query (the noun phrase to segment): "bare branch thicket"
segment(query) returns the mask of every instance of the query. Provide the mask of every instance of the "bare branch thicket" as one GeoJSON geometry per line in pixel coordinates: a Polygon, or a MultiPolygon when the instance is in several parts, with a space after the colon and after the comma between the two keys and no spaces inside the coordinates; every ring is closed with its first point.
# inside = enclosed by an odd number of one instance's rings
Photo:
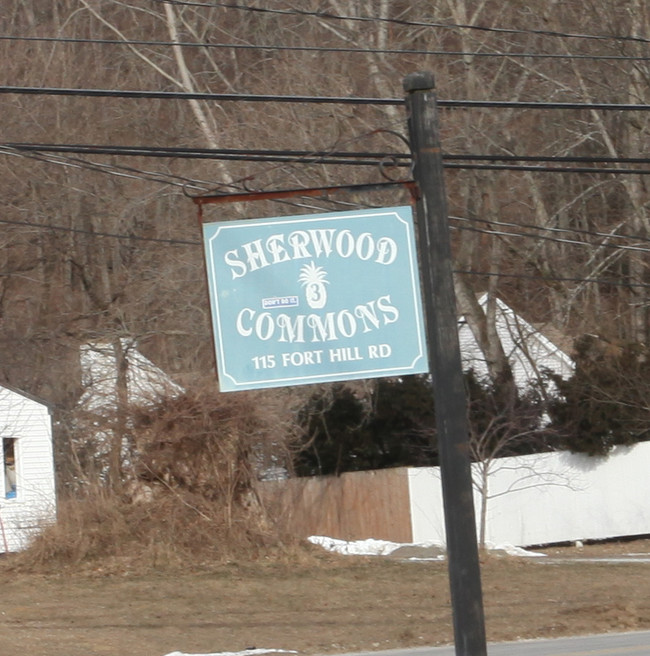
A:
{"type": "MultiPolygon", "coordinates": [[[[285,165],[129,160],[135,177],[109,176],[71,159],[55,166],[40,160],[2,156],[0,182],[8,219],[66,226],[81,232],[45,231],[26,226],[8,228],[1,301],[6,359],[2,369],[6,380],[71,409],[79,395],[78,346],[91,338],[139,337],[143,348],[165,370],[184,380],[213,371],[201,249],[97,237],[99,232],[200,240],[194,208],[178,189],[151,184],[136,174],[148,168],[205,182],[208,188],[269,188],[377,180],[379,171],[364,167],[341,170],[316,163],[285,165]]],[[[3,81],[31,86],[180,89],[345,96],[400,96],[402,77],[417,68],[435,71],[439,97],[481,99],[622,100],[646,102],[647,64],[548,59],[408,56],[381,53],[245,51],[69,43],[3,42],[3,81]]],[[[563,2],[562,11],[529,12],[529,3],[451,0],[432,6],[430,2],[313,2],[336,13],[392,19],[410,19],[468,26],[449,29],[385,22],[356,22],[287,14],[265,14],[220,7],[175,6],[142,2],[55,2],[39,13],[17,0],[9,0],[0,21],[6,33],[137,39],[238,43],[446,49],[453,52],[640,53],[641,45],[619,41],[591,42],[552,38],[531,29],[620,34],[644,33],[649,23],[647,6],[636,0],[629,14],[626,3],[594,2],[599,11],[585,13],[581,2],[563,2]],[[470,28],[499,24],[523,28],[517,35],[470,28]]],[[[287,148],[318,151],[330,148],[403,150],[404,144],[387,130],[405,132],[401,110],[350,106],[227,103],[193,105],[183,102],[64,98],[43,100],[3,97],[3,132],[5,140],[168,145],[287,148]]],[[[571,237],[585,246],[459,229],[453,234],[457,268],[490,275],[457,276],[459,307],[473,323],[494,376],[506,369],[491,315],[480,312],[473,300],[486,289],[535,321],[553,324],[572,335],[587,331],[641,338],[647,327],[648,298],[643,289],[541,280],[538,278],[605,276],[621,282],[649,280],[643,257],[606,248],[599,237],[577,232],[571,237]]],[[[451,214],[474,220],[503,221],[603,233],[648,236],[644,181],[626,177],[450,171],[447,179],[451,214]]],[[[521,111],[464,110],[441,113],[443,144],[446,152],[509,154],[632,154],[647,152],[645,116],[521,111]]],[[[209,209],[209,219],[273,215],[363,205],[408,203],[408,196],[390,193],[383,196],[209,209]]]]}

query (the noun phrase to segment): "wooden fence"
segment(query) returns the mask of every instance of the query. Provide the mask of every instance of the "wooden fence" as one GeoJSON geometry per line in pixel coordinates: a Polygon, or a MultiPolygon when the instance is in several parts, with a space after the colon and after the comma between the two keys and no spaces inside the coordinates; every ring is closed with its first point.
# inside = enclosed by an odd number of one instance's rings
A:
{"type": "Polygon", "coordinates": [[[260,483],[259,494],[270,514],[278,519],[288,531],[301,537],[320,535],[346,540],[356,540],[370,537],[404,543],[412,543],[408,473],[406,468],[346,473],[336,477],[297,478],[280,481],[268,481],[260,483]]]}

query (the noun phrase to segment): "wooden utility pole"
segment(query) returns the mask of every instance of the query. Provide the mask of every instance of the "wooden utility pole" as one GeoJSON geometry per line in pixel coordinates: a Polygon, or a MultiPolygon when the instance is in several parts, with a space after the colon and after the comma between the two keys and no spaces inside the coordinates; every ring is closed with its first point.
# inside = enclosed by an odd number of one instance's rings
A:
{"type": "Polygon", "coordinates": [[[487,652],[472,483],[466,396],[464,388],[452,270],[447,208],[440,143],[434,77],[429,72],[418,72],[405,77],[403,84],[406,95],[410,141],[414,162],[414,176],[417,187],[416,221],[429,359],[435,403],[436,422],[446,528],[446,541],[456,652],[456,656],[486,656],[487,652]]]}

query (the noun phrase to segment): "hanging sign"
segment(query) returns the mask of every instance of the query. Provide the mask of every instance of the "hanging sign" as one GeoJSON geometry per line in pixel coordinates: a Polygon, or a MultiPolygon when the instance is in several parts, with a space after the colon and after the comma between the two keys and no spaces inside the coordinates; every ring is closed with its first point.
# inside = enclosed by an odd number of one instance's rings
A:
{"type": "Polygon", "coordinates": [[[392,208],[210,223],[203,226],[207,271],[220,390],[231,391],[420,373],[428,371],[411,207],[392,208]]]}

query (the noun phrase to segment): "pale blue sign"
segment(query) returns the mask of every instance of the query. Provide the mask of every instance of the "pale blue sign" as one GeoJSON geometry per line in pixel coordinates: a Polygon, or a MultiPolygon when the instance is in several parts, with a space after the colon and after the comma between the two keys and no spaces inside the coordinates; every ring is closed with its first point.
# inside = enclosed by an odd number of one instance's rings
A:
{"type": "Polygon", "coordinates": [[[428,371],[412,213],[410,206],[382,209],[232,221],[204,224],[203,229],[217,364],[221,391],[231,391],[420,373],[428,371]]]}

